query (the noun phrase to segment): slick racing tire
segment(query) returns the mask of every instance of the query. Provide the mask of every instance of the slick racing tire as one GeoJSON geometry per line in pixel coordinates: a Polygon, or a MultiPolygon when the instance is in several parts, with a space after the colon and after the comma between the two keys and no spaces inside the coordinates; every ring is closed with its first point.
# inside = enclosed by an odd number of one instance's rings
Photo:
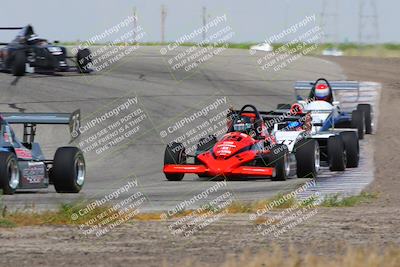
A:
{"type": "Polygon", "coordinates": [[[271,167],[275,167],[276,172],[275,176],[270,179],[273,181],[285,181],[289,175],[290,173],[289,151],[286,145],[278,144],[271,149],[269,165],[271,167]]]}
{"type": "Polygon", "coordinates": [[[359,110],[363,112],[364,113],[365,125],[365,133],[368,134],[372,134],[372,108],[370,104],[360,104],[357,106],[357,110],[359,110]]]}
{"type": "Polygon", "coordinates": [[[290,109],[291,108],[291,104],[287,104],[281,103],[277,105],[277,109],[290,109]]]}
{"type": "Polygon", "coordinates": [[[360,110],[354,110],[352,111],[351,128],[356,128],[358,133],[358,137],[361,141],[364,137],[365,129],[365,125],[364,112],[360,110]]]}
{"type": "Polygon", "coordinates": [[[354,168],[358,167],[359,161],[359,141],[355,132],[349,132],[344,132],[340,133],[340,137],[341,136],[344,143],[344,145],[346,153],[346,160],[347,162],[346,167],[349,168],[354,168]]]}
{"type": "Polygon", "coordinates": [[[0,152],[0,190],[1,188],[4,195],[13,195],[16,190],[19,184],[20,180],[20,173],[17,158],[14,153],[8,152],[0,152]]]}
{"type": "Polygon", "coordinates": [[[15,76],[20,77],[25,75],[25,74],[26,55],[24,51],[16,51],[13,57],[13,59],[11,63],[11,71],[13,76],[15,76]]]}
{"type": "MultiPolygon", "coordinates": [[[[168,144],[165,150],[164,159],[164,165],[173,164],[186,164],[186,155],[184,146],[180,143],[173,142],[169,144],[168,144]]],[[[172,181],[180,181],[184,178],[184,174],[165,174],[167,180],[172,181]]]]}
{"type": "Polygon", "coordinates": [[[78,68],[78,72],[83,73],[90,73],[89,66],[92,61],[90,55],[91,55],[91,51],[87,48],[83,49],[79,49],[76,56],[77,66],[78,68]]]}
{"type": "Polygon", "coordinates": [[[332,136],[328,138],[328,155],[329,167],[331,171],[344,171],[346,168],[347,163],[345,146],[341,136],[332,136]]]}
{"type": "MultiPolygon", "coordinates": [[[[198,164],[202,164],[201,163],[197,158],[197,155],[201,154],[209,150],[214,147],[214,146],[217,142],[216,136],[210,135],[208,137],[199,139],[199,141],[196,148],[196,156],[194,160],[194,163],[198,165],[198,164]]],[[[200,177],[207,177],[207,175],[197,175],[200,177]]]]}
{"type": "Polygon", "coordinates": [[[86,169],[85,162],[83,154],[81,150],[75,147],[61,147],[57,149],[54,158],[53,167],[51,173],[49,173],[53,176],[49,179],[53,181],[56,192],[61,193],[78,193],[82,188],[84,184],[85,179],[86,169]]]}
{"type": "Polygon", "coordinates": [[[319,145],[317,140],[311,139],[303,139],[295,145],[294,149],[296,158],[297,166],[297,178],[316,178],[320,167],[320,152],[319,145]]]}

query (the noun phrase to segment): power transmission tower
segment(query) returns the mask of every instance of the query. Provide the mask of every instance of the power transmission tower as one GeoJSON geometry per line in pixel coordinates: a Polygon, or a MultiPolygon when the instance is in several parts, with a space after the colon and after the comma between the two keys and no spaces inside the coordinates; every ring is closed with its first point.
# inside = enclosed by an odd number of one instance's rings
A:
{"type": "MultiPolygon", "coordinates": [[[[203,6],[202,11],[202,19],[203,27],[205,27],[207,23],[207,10],[205,6],[203,6]]],[[[202,33],[202,41],[204,42],[206,39],[206,33],[204,30],[202,33]]]]}
{"type": "Polygon", "coordinates": [[[379,40],[379,32],[378,17],[378,13],[376,4],[374,0],[360,0],[359,15],[359,27],[358,40],[360,44],[371,43],[377,43],[379,40]]]}
{"type": "Polygon", "coordinates": [[[161,7],[161,43],[165,43],[165,21],[167,16],[167,12],[165,7],[163,4],[161,7]]]}
{"type": "Polygon", "coordinates": [[[331,1],[333,0],[324,0],[323,3],[322,10],[320,16],[320,26],[324,34],[321,41],[323,43],[330,43],[337,44],[339,39],[337,26],[338,24],[338,2],[337,0],[331,1]]]}

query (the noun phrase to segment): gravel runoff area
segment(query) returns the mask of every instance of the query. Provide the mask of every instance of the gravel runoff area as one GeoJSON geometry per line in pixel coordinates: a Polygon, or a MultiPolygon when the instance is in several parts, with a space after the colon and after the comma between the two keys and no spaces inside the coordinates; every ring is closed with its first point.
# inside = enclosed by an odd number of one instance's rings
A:
{"type": "Polygon", "coordinates": [[[248,215],[228,216],[189,237],[184,238],[171,235],[168,228],[171,222],[136,222],[120,226],[101,238],[81,236],[75,227],[55,227],[49,226],[0,229],[0,266],[158,266],[164,261],[176,266],[181,262],[189,258],[195,261],[218,266],[227,255],[238,254],[246,250],[253,252],[271,248],[273,243],[287,248],[292,245],[302,251],[313,251],[319,254],[333,254],[340,253],[346,245],[383,247],[392,244],[399,245],[400,241],[400,209],[399,204],[400,174],[397,162],[400,148],[398,135],[400,128],[397,117],[400,112],[400,59],[354,58],[328,58],[341,66],[349,79],[379,82],[383,84],[380,108],[379,128],[374,139],[376,173],[374,182],[369,186],[368,191],[378,193],[378,198],[371,203],[349,208],[319,208],[317,214],[278,237],[260,235],[255,225],[248,220],[248,215]]]}

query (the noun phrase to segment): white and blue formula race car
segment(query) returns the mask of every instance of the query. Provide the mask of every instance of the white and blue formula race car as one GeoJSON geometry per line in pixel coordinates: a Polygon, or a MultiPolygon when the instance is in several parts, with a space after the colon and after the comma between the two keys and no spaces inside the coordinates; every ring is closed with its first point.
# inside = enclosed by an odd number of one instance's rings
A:
{"type": "Polygon", "coordinates": [[[296,149],[289,144],[296,144],[299,140],[306,138],[316,140],[319,146],[321,164],[327,166],[333,171],[343,171],[347,168],[351,168],[358,167],[360,150],[358,139],[363,139],[365,133],[372,134],[372,108],[370,103],[360,103],[360,86],[358,82],[340,81],[329,82],[325,79],[321,78],[315,82],[303,81],[295,83],[295,90],[298,101],[293,104],[279,104],[274,116],[285,118],[274,122],[274,134],[279,142],[284,143],[291,149],[296,149]],[[335,92],[344,92],[342,91],[352,92],[354,96],[346,102],[346,109],[341,109],[340,102],[335,100],[335,92]],[[305,121],[291,121],[286,114],[295,115],[301,115],[308,114],[310,118],[308,123],[304,128],[305,121]],[[306,90],[309,95],[305,97],[300,94],[306,90]],[[320,95],[320,90],[324,93],[320,95]]]}
{"type": "Polygon", "coordinates": [[[314,130],[318,132],[323,132],[337,128],[350,128],[357,129],[359,139],[363,139],[365,134],[371,134],[373,125],[373,111],[370,103],[363,103],[360,91],[360,86],[359,82],[353,81],[336,81],[330,82],[323,77],[314,82],[308,81],[300,81],[296,82],[294,87],[297,100],[296,104],[278,104],[278,110],[284,110],[295,109],[299,112],[311,112],[313,122],[314,130]],[[344,102],[340,102],[337,96],[344,92],[351,93],[351,96],[347,96],[344,102]]]}

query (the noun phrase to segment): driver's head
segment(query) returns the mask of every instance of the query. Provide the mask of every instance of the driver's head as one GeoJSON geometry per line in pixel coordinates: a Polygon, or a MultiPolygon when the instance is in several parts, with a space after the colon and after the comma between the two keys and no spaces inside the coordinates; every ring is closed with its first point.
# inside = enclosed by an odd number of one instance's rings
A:
{"type": "Polygon", "coordinates": [[[255,126],[254,125],[254,118],[247,117],[243,116],[242,116],[236,120],[233,125],[233,129],[235,132],[239,132],[249,134],[254,131],[255,126]]]}
{"type": "Polygon", "coordinates": [[[291,121],[293,122],[288,122],[286,127],[288,127],[286,128],[290,131],[291,130],[296,130],[304,125],[303,124],[303,123],[299,121],[291,121]]]}
{"type": "Polygon", "coordinates": [[[329,87],[325,84],[320,84],[316,86],[315,91],[315,98],[316,100],[329,101],[330,91],[329,92],[329,87]]]}
{"type": "Polygon", "coordinates": [[[28,43],[35,43],[39,41],[40,40],[38,36],[35,34],[30,34],[27,38],[28,43]]]}

